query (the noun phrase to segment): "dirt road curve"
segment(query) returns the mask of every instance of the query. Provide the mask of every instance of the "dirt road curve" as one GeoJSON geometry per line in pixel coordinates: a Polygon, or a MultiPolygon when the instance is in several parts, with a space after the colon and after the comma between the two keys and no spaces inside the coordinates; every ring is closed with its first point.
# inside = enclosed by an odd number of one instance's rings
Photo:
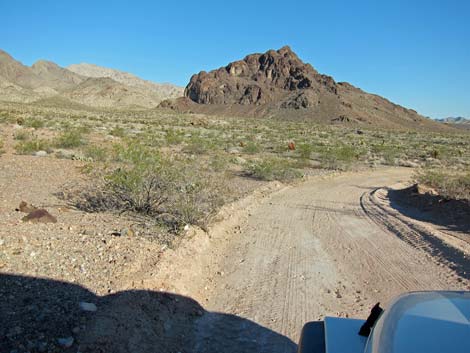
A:
{"type": "Polygon", "coordinates": [[[244,323],[228,325],[213,315],[205,315],[198,320],[197,345],[191,350],[197,352],[214,351],[214,346],[225,352],[293,352],[303,324],[307,321],[321,319],[326,315],[364,317],[372,305],[379,301],[386,305],[391,298],[405,291],[428,289],[461,289],[468,285],[468,278],[462,277],[425,251],[402,240],[368,215],[368,207],[374,206],[363,197],[376,189],[409,179],[411,172],[406,169],[390,169],[378,171],[354,173],[314,180],[283,190],[263,199],[235,229],[235,234],[229,237],[213,234],[210,254],[202,252],[199,256],[214,257],[213,261],[205,265],[207,280],[203,291],[193,296],[206,303],[205,309],[212,312],[230,313],[252,321],[268,330],[260,331],[244,328],[244,323]]]}

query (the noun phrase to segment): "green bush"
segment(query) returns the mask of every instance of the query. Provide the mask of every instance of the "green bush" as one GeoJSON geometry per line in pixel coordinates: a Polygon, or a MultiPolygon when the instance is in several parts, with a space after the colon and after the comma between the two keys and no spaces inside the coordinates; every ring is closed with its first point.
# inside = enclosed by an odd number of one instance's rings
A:
{"type": "Polygon", "coordinates": [[[215,144],[208,138],[205,138],[198,135],[193,135],[188,142],[188,143],[183,149],[183,151],[192,154],[204,154],[215,148],[215,144]]]}
{"type": "Polygon", "coordinates": [[[218,172],[223,171],[227,168],[228,162],[227,158],[225,156],[221,155],[216,155],[212,157],[209,163],[210,168],[214,171],[218,172]]]}
{"type": "Polygon", "coordinates": [[[79,147],[85,143],[82,136],[82,132],[78,129],[70,129],[70,130],[62,132],[57,138],[55,144],[58,148],[70,149],[79,147]]]}
{"type": "Polygon", "coordinates": [[[350,167],[353,163],[353,162],[358,160],[361,154],[355,147],[347,145],[342,146],[334,146],[327,149],[321,154],[321,162],[323,167],[327,169],[346,169],[350,167]]]}
{"type": "Polygon", "coordinates": [[[250,141],[244,146],[243,151],[248,154],[254,154],[259,153],[261,149],[259,145],[256,143],[252,141],[250,141]]]}
{"type": "Polygon", "coordinates": [[[50,145],[49,141],[43,139],[39,139],[35,137],[33,139],[24,141],[20,141],[20,142],[16,144],[15,149],[17,153],[22,154],[31,154],[35,152],[43,150],[44,151],[50,151],[50,145]]]}
{"type": "Polygon", "coordinates": [[[301,144],[299,144],[296,148],[298,152],[300,159],[305,160],[309,160],[314,150],[312,145],[305,143],[301,144]]]}
{"type": "Polygon", "coordinates": [[[253,162],[248,165],[248,175],[249,175],[257,179],[270,181],[275,180],[286,181],[295,179],[301,177],[302,173],[298,170],[293,167],[293,163],[287,160],[279,158],[274,157],[270,157],[262,160],[253,162]]]}
{"type": "Polygon", "coordinates": [[[182,143],[184,139],[184,135],[182,132],[172,129],[170,129],[166,131],[165,138],[166,142],[171,145],[174,145],[182,143]]]}
{"type": "Polygon", "coordinates": [[[198,165],[194,162],[186,159],[178,160],[170,160],[162,156],[155,150],[134,142],[127,145],[115,145],[114,150],[119,166],[106,172],[102,188],[85,196],[86,202],[77,206],[90,210],[100,210],[113,209],[133,212],[151,217],[171,230],[176,232],[187,224],[205,225],[213,211],[221,204],[221,198],[216,190],[217,183],[200,170],[198,165]]]}
{"type": "Polygon", "coordinates": [[[26,131],[20,131],[14,134],[14,139],[20,141],[24,141],[30,138],[31,136],[31,134],[26,131]]]}
{"type": "Polygon", "coordinates": [[[418,183],[426,185],[434,189],[443,197],[449,199],[458,199],[470,202],[470,172],[455,172],[436,169],[423,169],[416,174],[415,178],[418,183]]]}
{"type": "Polygon", "coordinates": [[[37,129],[41,128],[45,126],[45,124],[43,120],[36,118],[29,118],[24,121],[23,125],[27,127],[31,127],[37,129]]]}
{"type": "Polygon", "coordinates": [[[110,131],[110,135],[117,137],[121,137],[122,138],[126,136],[126,131],[123,127],[117,126],[110,131]]]}
{"type": "Polygon", "coordinates": [[[398,148],[399,147],[382,144],[376,144],[371,146],[371,151],[378,156],[382,157],[384,160],[386,165],[394,165],[395,163],[395,159],[399,157],[400,152],[398,148]]]}
{"type": "Polygon", "coordinates": [[[105,148],[104,148],[97,146],[89,146],[85,149],[84,153],[86,157],[91,158],[95,161],[105,161],[107,158],[109,151],[105,148]]]}

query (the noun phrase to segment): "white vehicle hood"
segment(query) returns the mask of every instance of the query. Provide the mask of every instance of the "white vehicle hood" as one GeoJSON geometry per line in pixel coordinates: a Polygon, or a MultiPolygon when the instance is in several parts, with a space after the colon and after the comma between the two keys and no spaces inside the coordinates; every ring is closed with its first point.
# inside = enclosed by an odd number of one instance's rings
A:
{"type": "Polygon", "coordinates": [[[470,353],[470,292],[435,292],[416,292],[403,295],[394,301],[379,319],[369,338],[366,348],[366,353],[443,353],[470,353]]]}

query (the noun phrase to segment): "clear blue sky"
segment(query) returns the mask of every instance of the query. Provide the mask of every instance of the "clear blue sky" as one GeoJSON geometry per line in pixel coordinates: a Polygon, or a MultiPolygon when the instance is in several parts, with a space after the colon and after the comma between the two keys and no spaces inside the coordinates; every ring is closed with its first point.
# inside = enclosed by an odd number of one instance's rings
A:
{"type": "Polygon", "coordinates": [[[186,1],[182,0],[162,1],[97,1],[79,0],[41,1],[0,0],[0,47],[28,66],[38,59],[47,59],[64,66],[74,63],[87,62],[128,71],[150,80],[186,85],[192,73],[219,67],[253,52],[262,52],[288,44],[305,61],[311,63],[319,72],[331,75],[338,81],[347,81],[367,91],[385,96],[391,100],[433,117],[458,116],[470,117],[470,0],[435,0],[317,1],[312,0],[262,1],[186,1]]]}

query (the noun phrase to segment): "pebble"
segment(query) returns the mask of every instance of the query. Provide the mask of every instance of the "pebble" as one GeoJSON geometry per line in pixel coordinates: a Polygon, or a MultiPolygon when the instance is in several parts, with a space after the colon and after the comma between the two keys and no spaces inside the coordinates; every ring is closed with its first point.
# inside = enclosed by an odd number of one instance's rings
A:
{"type": "Polygon", "coordinates": [[[79,304],[80,308],[84,311],[92,312],[96,312],[97,310],[97,306],[93,303],[84,302],[80,302],[79,304]]]}
{"type": "Polygon", "coordinates": [[[58,344],[63,347],[65,348],[69,348],[73,345],[74,341],[74,338],[72,337],[68,337],[66,338],[61,338],[57,339],[58,344]]]}

